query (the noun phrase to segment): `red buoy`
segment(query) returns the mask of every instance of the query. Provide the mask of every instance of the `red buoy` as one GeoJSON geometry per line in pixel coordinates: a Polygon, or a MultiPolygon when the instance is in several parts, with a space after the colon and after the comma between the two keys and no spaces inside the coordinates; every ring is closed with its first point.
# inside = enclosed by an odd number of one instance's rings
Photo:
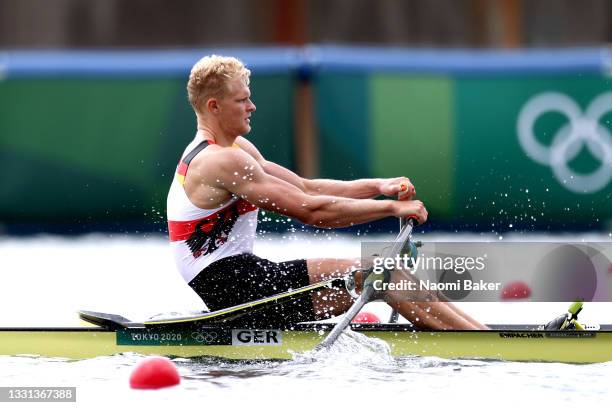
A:
{"type": "Polygon", "coordinates": [[[130,378],[130,387],[134,389],[156,389],[178,385],[180,382],[180,377],[177,369],[173,362],[166,358],[162,357],[148,357],[139,363],[132,372],[130,378]]]}
{"type": "Polygon", "coordinates": [[[352,321],[352,323],[381,323],[381,321],[376,314],[375,314],[371,312],[361,312],[357,314],[357,315],[352,321]]]}
{"type": "Polygon", "coordinates": [[[529,298],[531,295],[531,289],[528,284],[522,281],[515,281],[507,284],[503,287],[501,295],[501,299],[506,300],[515,300],[529,298]]]}

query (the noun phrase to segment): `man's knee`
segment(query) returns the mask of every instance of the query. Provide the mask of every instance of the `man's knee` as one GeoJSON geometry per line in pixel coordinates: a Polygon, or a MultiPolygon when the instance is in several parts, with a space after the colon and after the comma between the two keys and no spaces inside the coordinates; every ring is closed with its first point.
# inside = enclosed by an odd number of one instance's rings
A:
{"type": "Polygon", "coordinates": [[[352,269],[360,265],[360,259],[308,259],[307,264],[308,272],[311,278],[312,283],[329,279],[344,277],[352,269]]]}

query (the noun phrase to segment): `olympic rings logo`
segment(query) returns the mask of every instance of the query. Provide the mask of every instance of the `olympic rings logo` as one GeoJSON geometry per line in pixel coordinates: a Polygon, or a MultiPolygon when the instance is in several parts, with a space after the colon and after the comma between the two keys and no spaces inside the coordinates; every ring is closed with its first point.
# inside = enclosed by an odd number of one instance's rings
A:
{"type": "Polygon", "coordinates": [[[198,343],[202,343],[207,344],[211,343],[217,339],[218,335],[216,332],[208,332],[204,331],[202,332],[192,332],[191,337],[198,343]]]}
{"type": "Polygon", "coordinates": [[[612,178],[612,134],[606,127],[600,124],[600,119],[608,112],[612,111],[612,92],[603,93],[591,102],[583,114],[579,106],[570,98],[564,94],[556,92],[545,92],[531,98],[523,107],[519,115],[517,126],[519,143],[524,151],[531,159],[540,164],[551,167],[554,175],[561,185],[572,192],[584,194],[597,192],[607,186],[612,178]],[[566,116],[570,120],[554,136],[550,146],[543,145],[535,137],[533,127],[538,117],[547,112],[558,112],[566,116]],[[584,145],[599,162],[600,166],[593,172],[587,175],[579,174],[569,168],[569,164],[579,153],[584,145]]]}

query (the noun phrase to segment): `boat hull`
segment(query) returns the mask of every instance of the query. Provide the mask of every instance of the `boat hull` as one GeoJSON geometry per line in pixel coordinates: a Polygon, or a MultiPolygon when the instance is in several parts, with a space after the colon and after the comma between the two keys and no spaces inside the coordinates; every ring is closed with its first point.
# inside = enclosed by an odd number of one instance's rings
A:
{"type": "MultiPolygon", "coordinates": [[[[70,328],[30,329],[26,328],[0,329],[0,355],[31,355],[80,359],[130,352],[146,355],[160,355],[184,357],[214,357],[249,360],[266,359],[292,359],[294,354],[311,350],[323,340],[329,328],[312,326],[294,330],[262,330],[207,327],[194,329],[168,330],[135,329],[111,330],[100,328],[70,328]]],[[[398,325],[362,325],[352,330],[386,342],[392,356],[434,356],[451,359],[464,358],[522,361],[548,361],[578,363],[592,363],[612,361],[612,331],[586,332],[550,332],[527,330],[455,331],[412,331],[398,325]]]]}

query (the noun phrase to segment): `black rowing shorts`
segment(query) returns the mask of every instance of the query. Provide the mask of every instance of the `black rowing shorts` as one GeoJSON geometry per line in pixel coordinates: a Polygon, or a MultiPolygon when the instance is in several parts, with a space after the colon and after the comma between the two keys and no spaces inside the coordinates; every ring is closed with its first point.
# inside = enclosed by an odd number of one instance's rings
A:
{"type": "MultiPolygon", "coordinates": [[[[214,262],[204,269],[188,284],[202,299],[211,311],[217,310],[260,299],[305,286],[309,284],[309,278],[306,261],[302,259],[276,263],[250,253],[246,253],[224,258],[214,262]]],[[[233,326],[260,328],[269,328],[290,327],[298,322],[316,320],[311,294],[309,293],[302,296],[280,304],[272,304],[264,309],[246,314],[231,322],[233,326]]]]}

